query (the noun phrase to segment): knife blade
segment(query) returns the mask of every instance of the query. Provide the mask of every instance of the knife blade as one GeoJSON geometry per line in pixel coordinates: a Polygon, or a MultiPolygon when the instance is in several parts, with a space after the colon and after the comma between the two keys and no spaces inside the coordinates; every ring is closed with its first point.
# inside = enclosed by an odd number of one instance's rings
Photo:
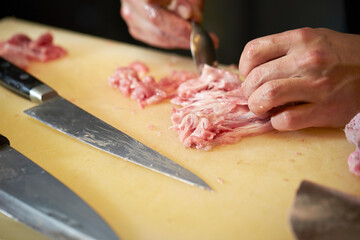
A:
{"type": "Polygon", "coordinates": [[[62,183],[33,162],[10,146],[9,140],[0,134],[0,211],[6,215],[16,220],[21,222],[46,236],[56,239],[119,239],[101,217],[88,205],[79,197],[62,183]]]}
{"type": "Polygon", "coordinates": [[[0,84],[18,94],[34,102],[40,103],[39,105],[24,111],[28,115],[40,121],[53,128],[87,144],[128,161],[152,170],[185,183],[205,189],[212,190],[208,184],[191,172],[168,158],[162,155],[138,141],[90,114],[58,95],[57,92],[28,73],[2,58],[0,58],[0,84]]]}
{"type": "Polygon", "coordinates": [[[307,180],[303,180],[300,185],[296,193],[295,199],[291,208],[289,216],[290,224],[293,232],[297,240],[307,240],[311,239],[322,240],[330,240],[341,239],[354,240],[359,239],[360,233],[360,198],[356,196],[307,180]]]}

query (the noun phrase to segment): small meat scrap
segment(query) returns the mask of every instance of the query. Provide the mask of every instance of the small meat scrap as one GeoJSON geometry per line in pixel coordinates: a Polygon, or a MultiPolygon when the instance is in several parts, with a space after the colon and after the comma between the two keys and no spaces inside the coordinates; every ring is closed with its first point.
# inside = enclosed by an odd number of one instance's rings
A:
{"type": "Polygon", "coordinates": [[[208,150],[217,145],[234,143],[240,140],[244,136],[254,135],[264,133],[273,129],[270,122],[270,115],[256,116],[249,110],[246,97],[242,94],[241,87],[242,82],[237,74],[218,68],[214,68],[205,64],[201,76],[191,72],[181,71],[172,71],[170,75],[161,79],[157,83],[152,76],[147,75],[140,79],[138,69],[145,69],[139,66],[139,61],[135,64],[131,64],[127,67],[119,67],[108,80],[111,86],[120,90],[124,95],[132,98],[138,100],[141,109],[147,105],[156,103],[166,99],[171,99],[171,103],[175,105],[173,109],[171,119],[173,123],[172,128],[176,129],[179,135],[179,139],[185,147],[191,147],[203,150],[208,150]]]}
{"type": "Polygon", "coordinates": [[[135,61],[126,67],[119,67],[114,71],[113,75],[108,78],[108,82],[112,87],[120,90],[125,96],[129,97],[138,101],[140,107],[143,108],[148,105],[154,104],[170,98],[176,95],[177,88],[181,83],[197,76],[195,73],[190,73],[183,71],[172,71],[170,75],[159,80],[159,82],[156,82],[154,77],[150,75],[146,75],[149,71],[147,66],[143,63],[139,61],[135,61]]]}
{"type": "Polygon", "coordinates": [[[128,66],[133,69],[138,73],[140,77],[143,76],[145,76],[149,71],[149,70],[148,66],[143,63],[139,61],[134,61],[136,62],[133,62],[128,66]]]}
{"type": "Polygon", "coordinates": [[[225,181],[221,178],[217,178],[217,182],[221,184],[225,183],[223,182],[225,181]]]}
{"type": "Polygon", "coordinates": [[[62,57],[67,54],[66,50],[59,46],[53,45],[53,37],[51,33],[47,32],[39,36],[37,40],[33,40],[25,34],[15,34],[9,39],[5,41],[0,42],[0,56],[1,56],[19,67],[24,69],[28,67],[29,63],[33,60],[38,61],[45,62],[57,59],[62,57]]]}
{"type": "Polygon", "coordinates": [[[360,176],[360,113],[359,113],[346,125],[345,129],[345,133],[348,141],[356,146],[356,150],[352,153],[349,155],[348,160],[349,171],[358,176],[360,176]]]}

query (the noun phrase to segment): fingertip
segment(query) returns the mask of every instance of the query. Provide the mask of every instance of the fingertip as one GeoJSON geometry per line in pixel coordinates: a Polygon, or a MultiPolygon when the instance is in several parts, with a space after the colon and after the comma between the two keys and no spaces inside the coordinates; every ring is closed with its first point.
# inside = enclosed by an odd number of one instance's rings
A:
{"type": "Polygon", "coordinates": [[[244,96],[248,99],[250,96],[249,90],[248,83],[245,79],[241,86],[241,91],[244,96]]]}
{"type": "Polygon", "coordinates": [[[274,129],[281,131],[293,131],[306,128],[308,127],[312,127],[315,118],[312,115],[312,108],[313,108],[312,104],[304,104],[299,106],[291,107],[287,108],[278,113],[274,114],[271,118],[271,123],[274,129]]]}
{"type": "Polygon", "coordinates": [[[192,13],[191,11],[191,7],[189,5],[185,4],[182,4],[178,6],[176,11],[181,18],[182,16],[182,18],[187,20],[190,19],[192,13]]]}
{"type": "Polygon", "coordinates": [[[256,96],[256,94],[253,94],[249,97],[248,102],[248,106],[251,112],[252,112],[256,115],[262,115],[268,112],[268,107],[263,104],[262,103],[262,99],[256,96]]]}
{"type": "Polygon", "coordinates": [[[120,10],[120,15],[121,13],[122,18],[127,19],[131,14],[131,10],[127,2],[123,2],[125,3],[122,3],[120,10]]]}
{"type": "Polygon", "coordinates": [[[296,130],[290,116],[289,115],[287,111],[284,111],[284,112],[277,114],[271,117],[271,123],[274,129],[278,130],[279,131],[291,131],[296,130]]]}

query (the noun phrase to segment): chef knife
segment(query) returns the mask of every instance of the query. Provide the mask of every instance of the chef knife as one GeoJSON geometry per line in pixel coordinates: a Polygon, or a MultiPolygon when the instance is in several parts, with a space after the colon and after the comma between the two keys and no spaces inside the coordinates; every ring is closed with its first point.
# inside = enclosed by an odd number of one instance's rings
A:
{"type": "Polygon", "coordinates": [[[198,186],[204,189],[212,189],[201,179],[188,170],[164,156],[122,132],[90,114],[58,95],[57,92],[31,75],[4,59],[0,57],[0,84],[18,94],[34,102],[42,103],[25,111],[25,113],[55,129],[94,147],[144,167],[194,186],[198,186]]]}
{"type": "Polygon", "coordinates": [[[90,240],[101,239],[107,239],[112,240],[119,239],[99,215],[80,198],[62,183],[33,162],[10,146],[9,140],[0,134],[0,212],[16,220],[53,239],[86,239],[90,240]]]}

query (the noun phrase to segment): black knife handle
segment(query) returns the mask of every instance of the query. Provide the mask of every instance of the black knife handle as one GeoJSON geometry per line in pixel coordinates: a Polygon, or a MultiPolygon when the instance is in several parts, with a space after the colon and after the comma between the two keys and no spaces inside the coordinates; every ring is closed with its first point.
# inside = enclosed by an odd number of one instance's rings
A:
{"type": "Polygon", "coordinates": [[[6,60],[0,57],[0,85],[1,85],[23,97],[35,102],[41,102],[52,97],[57,96],[57,93],[52,89],[33,76],[6,60]]]}
{"type": "Polygon", "coordinates": [[[10,145],[10,143],[8,139],[4,136],[0,134],[0,149],[3,147],[7,146],[5,145],[10,145]]]}

